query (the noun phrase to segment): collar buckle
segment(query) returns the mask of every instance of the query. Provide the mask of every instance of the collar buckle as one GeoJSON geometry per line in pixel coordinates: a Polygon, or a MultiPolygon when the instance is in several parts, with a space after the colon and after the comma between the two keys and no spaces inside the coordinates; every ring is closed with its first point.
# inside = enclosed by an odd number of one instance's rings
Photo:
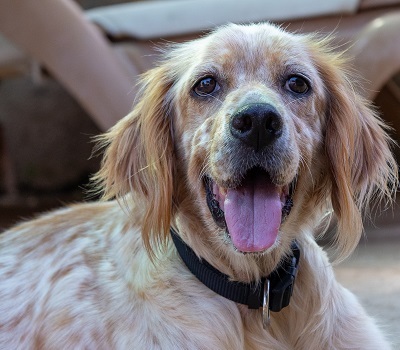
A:
{"type": "Polygon", "coordinates": [[[298,269],[298,265],[300,257],[300,251],[296,241],[293,241],[291,246],[292,252],[292,256],[289,261],[282,265],[269,276],[270,283],[274,286],[270,291],[269,306],[270,310],[274,312],[279,312],[283,308],[289,305],[290,299],[292,295],[295,281],[298,269]]]}

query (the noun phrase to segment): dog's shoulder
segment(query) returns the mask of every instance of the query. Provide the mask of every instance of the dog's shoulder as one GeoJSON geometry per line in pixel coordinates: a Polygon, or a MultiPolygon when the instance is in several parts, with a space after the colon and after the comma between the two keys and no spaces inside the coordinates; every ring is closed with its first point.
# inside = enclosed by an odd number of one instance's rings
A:
{"type": "MultiPolygon", "coordinates": [[[[24,339],[31,345],[32,339],[38,342],[37,347],[42,348],[40,341],[50,345],[54,340],[41,338],[41,334],[52,334],[61,338],[53,344],[62,344],[62,337],[69,338],[74,334],[90,334],[89,338],[103,339],[107,328],[102,320],[108,319],[103,316],[107,309],[107,305],[113,297],[113,289],[119,292],[123,288],[125,271],[120,266],[125,253],[121,247],[132,252],[139,249],[140,236],[138,228],[130,222],[131,218],[114,202],[74,205],[42,215],[35,219],[21,223],[0,235],[0,345],[22,344],[24,339]]],[[[83,345],[83,338],[74,345],[83,345]]]]}
{"type": "Polygon", "coordinates": [[[123,219],[121,211],[114,202],[107,202],[105,203],[95,203],[77,204],[43,214],[31,220],[27,220],[0,234],[0,257],[4,264],[0,265],[0,269],[3,273],[6,267],[4,259],[7,257],[13,257],[21,263],[17,265],[22,266],[24,261],[31,261],[56,255],[62,251],[65,253],[71,249],[71,246],[77,245],[84,246],[85,238],[95,239],[103,236],[103,233],[114,229],[123,219]]]}

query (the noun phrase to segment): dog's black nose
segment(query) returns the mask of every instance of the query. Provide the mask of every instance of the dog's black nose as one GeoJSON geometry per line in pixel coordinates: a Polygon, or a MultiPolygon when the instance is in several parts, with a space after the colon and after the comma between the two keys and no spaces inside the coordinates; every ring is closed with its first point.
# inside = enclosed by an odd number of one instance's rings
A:
{"type": "Polygon", "coordinates": [[[230,129],[233,136],[250,146],[256,151],[262,150],[266,146],[272,143],[281,136],[282,132],[283,124],[282,118],[276,108],[267,103],[256,103],[246,105],[240,109],[232,116],[230,124],[230,129]]]}

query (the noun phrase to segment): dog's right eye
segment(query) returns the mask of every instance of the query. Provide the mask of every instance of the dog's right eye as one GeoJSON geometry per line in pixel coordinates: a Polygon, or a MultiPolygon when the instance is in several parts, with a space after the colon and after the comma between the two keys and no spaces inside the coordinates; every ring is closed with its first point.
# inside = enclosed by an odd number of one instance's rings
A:
{"type": "Polygon", "coordinates": [[[304,77],[298,75],[294,75],[294,76],[289,77],[285,84],[285,88],[288,90],[293,92],[297,94],[306,94],[309,89],[309,85],[305,78],[302,78],[304,77]]]}
{"type": "Polygon", "coordinates": [[[212,77],[206,77],[201,79],[195,84],[193,90],[198,96],[207,96],[219,90],[219,86],[216,80],[212,77]]]}

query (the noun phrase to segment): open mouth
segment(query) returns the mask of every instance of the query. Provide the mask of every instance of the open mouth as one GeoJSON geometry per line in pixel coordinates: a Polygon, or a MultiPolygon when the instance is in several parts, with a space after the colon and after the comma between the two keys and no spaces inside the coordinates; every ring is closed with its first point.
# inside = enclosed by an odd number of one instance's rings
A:
{"type": "Polygon", "coordinates": [[[250,253],[262,252],[274,245],[281,225],[289,214],[293,204],[293,193],[296,181],[294,180],[290,185],[280,186],[275,185],[266,171],[260,168],[252,168],[245,176],[240,185],[233,188],[224,188],[219,186],[209,177],[205,176],[204,181],[206,192],[206,198],[208,206],[216,224],[225,230],[233,245],[238,251],[250,253]]]}

